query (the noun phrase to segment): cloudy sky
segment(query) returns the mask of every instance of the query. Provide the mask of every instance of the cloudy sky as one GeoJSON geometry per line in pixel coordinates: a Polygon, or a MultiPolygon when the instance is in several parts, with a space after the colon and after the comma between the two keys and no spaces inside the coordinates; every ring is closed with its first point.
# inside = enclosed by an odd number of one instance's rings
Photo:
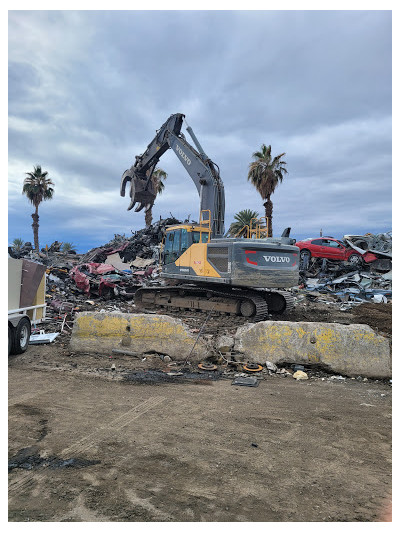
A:
{"type": "MultiPolygon", "coordinates": [[[[226,192],[226,229],[238,211],[248,208],[263,214],[262,199],[247,180],[248,165],[261,144],[271,145],[274,155],[284,152],[288,173],[273,195],[275,236],[291,225],[293,237],[301,238],[323,234],[337,236],[391,230],[392,131],[392,16],[390,11],[42,11],[9,11],[8,44],[9,82],[8,206],[9,242],[18,237],[33,243],[31,205],[21,193],[25,173],[39,163],[56,185],[54,199],[39,206],[41,247],[56,240],[73,242],[81,252],[110,241],[116,233],[128,235],[144,226],[144,214],[126,210],[130,199],[119,197],[120,176],[146,148],[158,129],[172,113],[184,113],[208,156],[219,165],[226,192]]],[[[165,191],[158,197],[153,209],[154,219],[170,216],[197,218],[199,201],[195,186],[171,149],[158,163],[168,174],[165,191]]]]}

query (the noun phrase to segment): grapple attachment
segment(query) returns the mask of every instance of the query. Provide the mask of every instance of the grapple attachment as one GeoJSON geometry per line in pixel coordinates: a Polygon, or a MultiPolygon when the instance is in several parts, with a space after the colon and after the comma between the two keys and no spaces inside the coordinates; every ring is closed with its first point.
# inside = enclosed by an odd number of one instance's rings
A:
{"type": "Polygon", "coordinates": [[[120,188],[120,195],[125,198],[125,191],[128,181],[130,181],[130,190],[129,194],[131,199],[127,210],[131,210],[137,202],[139,205],[135,208],[135,212],[141,211],[144,208],[148,208],[152,206],[156,197],[153,184],[151,179],[141,177],[136,174],[133,167],[130,169],[125,171],[122,176],[120,188]]]}

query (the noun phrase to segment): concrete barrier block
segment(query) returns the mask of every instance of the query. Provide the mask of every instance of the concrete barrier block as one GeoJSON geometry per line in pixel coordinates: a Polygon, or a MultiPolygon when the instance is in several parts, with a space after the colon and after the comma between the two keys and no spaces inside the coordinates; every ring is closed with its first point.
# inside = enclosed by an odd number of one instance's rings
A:
{"type": "MultiPolygon", "coordinates": [[[[180,320],[161,315],[116,313],[81,312],[75,316],[70,345],[71,351],[92,353],[111,354],[113,349],[124,350],[140,355],[146,353],[155,352],[168,355],[174,360],[185,360],[192,349],[196,340],[196,336],[192,335],[186,325],[180,320]]],[[[190,358],[193,363],[203,360],[206,356],[206,345],[199,339],[190,358]]]]}
{"type": "Polygon", "coordinates": [[[239,327],[235,336],[235,350],[242,353],[248,361],[262,364],[267,360],[276,364],[284,363],[321,364],[333,371],[348,376],[361,376],[380,378],[391,378],[391,358],[390,343],[388,339],[375,333],[369,326],[361,324],[345,325],[333,323],[294,322],[280,321],[266,321],[239,327]]]}

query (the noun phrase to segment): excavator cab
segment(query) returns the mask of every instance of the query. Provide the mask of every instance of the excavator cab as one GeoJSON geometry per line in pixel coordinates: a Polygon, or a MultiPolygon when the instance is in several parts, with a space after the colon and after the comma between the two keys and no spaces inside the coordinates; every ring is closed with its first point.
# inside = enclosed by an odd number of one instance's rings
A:
{"type": "Polygon", "coordinates": [[[209,242],[210,236],[210,232],[200,227],[185,225],[174,226],[166,230],[166,234],[164,244],[162,255],[162,264],[167,265],[173,263],[182,255],[187,251],[192,244],[205,243],[209,242]]]}

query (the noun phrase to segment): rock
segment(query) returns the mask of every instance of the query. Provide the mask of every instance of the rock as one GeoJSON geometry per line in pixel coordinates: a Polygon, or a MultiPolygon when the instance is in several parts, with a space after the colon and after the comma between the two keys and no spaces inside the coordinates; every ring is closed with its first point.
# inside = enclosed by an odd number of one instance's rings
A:
{"type": "Polygon", "coordinates": [[[286,376],[288,375],[292,375],[293,373],[293,372],[285,368],[278,368],[276,372],[277,374],[281,374],[286,376]]]}
{"type": "Polygon", "coordinates": [[[192,353],[191,351],[196,341],[196,336],[192,335],[187,327],[181,320],[162,315],[133,314],[114,312],[82,312],[75,315],[74,323],[70,343],[71,351],[79,352],[111,354],[113,350],[123,347],[136,354],[151,353],[161,353],[172,358],[176,361],[184,360],[191,352],[189,362],[199,362],[207,356],[207,347],[202,338],[198,339],[192,353]]]}
{"type": "Polygon", "coordinates": [[[265,364],[266,368],[270,371],[272,372],[276,372],[278,371],[278,367],[273,363],[269,361],[266,361],[265,364]]]}
{"type": "Polygon", "coordinates": [[[267,360],[276,364],[287,364],[296,363],[308,365],[316,364],[324,366],[333,372],[346,376],[362,376],[374,378],[391,378],[391,355],[389,339],[375,333],[369,326],[362,324],[345,325],[334,323],[274,321],[266,321],[240,326],[236,332],[234,349],[250,362],[256,363],[261,360],[267,360]]]}
{"type": "Polygon", "coordinates": [[[304,372],[300,370],[298,370],[293,374],[293,378],[295,378],[297,380],[306,380],[308,379],[308,375],[304,372]]]}
{"type": "Polygon", "coordinates": [[[222,335],[217,338],[215,342],[215,346],[216,350],[222,352],[220,353],[225,353],[230,352],[234,345],[235,341],[234,337],[227,335],[222,335]]]}

